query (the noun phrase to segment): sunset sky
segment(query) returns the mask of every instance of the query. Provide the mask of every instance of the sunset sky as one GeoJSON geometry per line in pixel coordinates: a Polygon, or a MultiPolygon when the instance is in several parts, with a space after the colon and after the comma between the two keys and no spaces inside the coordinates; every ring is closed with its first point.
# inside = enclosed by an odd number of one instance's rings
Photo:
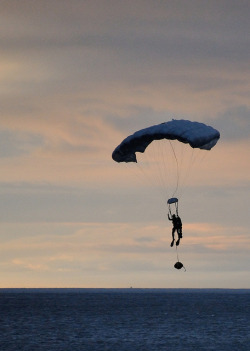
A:
{"type": "Polygon", "coordinates": [[[249,230],[250,226],[249,200],[250,192],[250,2],[243,0],[172,0],[42,0],[0,0],[0,7],[0,112],[0,261],[1,287],[80,287],[209,288],[250,288],[249,230]],[[176,250],[170,247],[172,225],[168,220],[165,194],[158,184],[151,183],[137,165],[118,164],[111,159],[112,150],[127,136],[142,128],[168,121],[173,118],[203,122],[219,130],[221,138],[216,146],[197,160],[181,192],[180,213],[183,223],[183,239],[178,250],[179,258],[188,271],[177,271],[173,266],[177,259],[176,250]]]}

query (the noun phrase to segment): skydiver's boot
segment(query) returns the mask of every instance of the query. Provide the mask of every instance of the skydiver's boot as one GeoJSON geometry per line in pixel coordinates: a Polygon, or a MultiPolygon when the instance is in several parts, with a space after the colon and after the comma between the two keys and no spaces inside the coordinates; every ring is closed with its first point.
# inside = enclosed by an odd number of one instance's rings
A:
{"type": "Polygon", "coordinates": [[[175,240],[173,239],[170,246],[173,247],[174,243],[175,240]]]}
{"type": "Polygon", "coordinates": [[[176,242],[176,246],[179,246],[180,241],[180,237],[176,242]]]}

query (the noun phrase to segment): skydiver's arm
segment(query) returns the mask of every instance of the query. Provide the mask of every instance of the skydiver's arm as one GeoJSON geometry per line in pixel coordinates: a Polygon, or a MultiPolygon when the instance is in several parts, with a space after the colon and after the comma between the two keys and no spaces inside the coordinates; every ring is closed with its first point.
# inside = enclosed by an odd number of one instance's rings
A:
{"type": "Polygon", "coordinates": [[[169,216],[169,212],[168,214],[168,218],[171,222],[172,218],[169,216]]]}

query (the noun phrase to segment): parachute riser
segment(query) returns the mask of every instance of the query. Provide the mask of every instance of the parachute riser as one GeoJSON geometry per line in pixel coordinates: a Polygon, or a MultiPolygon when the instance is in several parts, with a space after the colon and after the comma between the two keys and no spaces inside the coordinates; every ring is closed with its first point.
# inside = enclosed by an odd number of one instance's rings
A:
{"type": "Polygon", "coordinates": [[[171,204],[172,206],[173,204],[175,211],[175,213],[178,217],[178,199],[176,198],[170,198],[169,200],[168,198],[167,204],[168,202],[169,213],[172,218],[171,204]]]}

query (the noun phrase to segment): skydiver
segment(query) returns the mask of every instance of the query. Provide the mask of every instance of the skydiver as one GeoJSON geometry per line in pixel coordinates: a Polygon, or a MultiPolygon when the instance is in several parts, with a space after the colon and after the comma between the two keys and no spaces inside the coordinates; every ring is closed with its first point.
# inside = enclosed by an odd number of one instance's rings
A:
{"type": "Polygon", "coordinates": [[[168,212],[168,219],[173,222],[172,235],[172,241],[170,246],[172,247],[174,245],[175,239],[175,231],[177,231],[178,236],[178,240],[176,242],[176,246],[178,246],[182,237],[182,223],[181,218],[177,215],[173,214],[172,217],[171,217],[168,212]]]}

